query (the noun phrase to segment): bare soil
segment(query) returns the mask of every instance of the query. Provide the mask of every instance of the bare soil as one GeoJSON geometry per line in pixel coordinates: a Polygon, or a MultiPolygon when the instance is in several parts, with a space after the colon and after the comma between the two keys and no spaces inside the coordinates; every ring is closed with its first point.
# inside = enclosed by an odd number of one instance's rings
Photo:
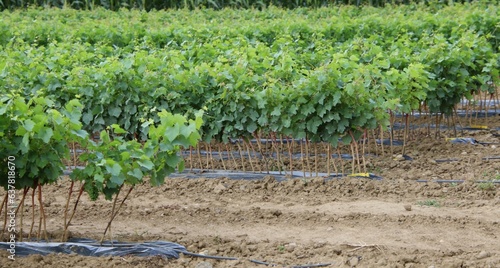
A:
{"type": "MultiPolygon", "coordinates": [[[[160,257],[88,257],[73,255],[58,255],[19,257],[14,262],[7,259],[8,252],[0,252],[0,267],[252,267],[266,267],[249,260],[257,260],[286,267],[331,263],[330,267],[500,267],[500,185],[496,183],[479,183],[475,181],[500,179],[500,160],[484,160],[489,156],[500,155],[497,145],[452,144],[441,138],[414,139],[409,141],[406,154],[412,157],[413,161],[393,159],[398,152],[380,154],[380,148],[369,148],[369,152],[379,152],[379,156],[366,158],[367,168],[384,179],[380,181],[360,178],[350,178],[327,180],[323,178],[297,178],[279,182],[271,176],[258,180],[231,180],[227,178],[207,179],[171,178],[162,187],[152,188],[147,182],[134,190],[112,225],[112,237],[120,241],[144,241],[159,240],[175,242],[185,246],[190,252],[239,258],[235,261],[206,259],[181,255],[180,259],[167,259],[160,257]],[[416,182],[421,179],[430,180],[444,179],[466,180],[462,183],[416,182]],[[443,159],[455,159],[451,162],[435,161],[443,159]]],[[[101,199],[93,203],[84,194],[70,228],[72,237],[100,239],[110,216],[112,202],[101,199]]],[[[60,184],[44,187],[44,200],[49,236],[56,242],[60,237],[63,224],[62,212],[65,206],[69,185],[67,178],[63,178],[60,184]]],[[[493,131],[470,131],[462,134],[486,142],[500,142],[493,131]]],[[[31,220],[31,202],[27,202],[24,213],[25,235],[31,220]]],[[[496,119],[488,123],[494,127],[500,126],[496,119]]],[[[319,159],[323,171],[326,159],[319,159]]],[[[351,167],[351,162],[346,161],[346,168],[351,167]]]]}

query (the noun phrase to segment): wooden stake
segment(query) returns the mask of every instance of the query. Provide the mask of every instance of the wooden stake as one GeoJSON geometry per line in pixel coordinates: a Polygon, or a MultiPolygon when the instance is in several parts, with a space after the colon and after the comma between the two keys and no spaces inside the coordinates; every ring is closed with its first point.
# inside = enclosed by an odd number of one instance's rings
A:
{"type": "MultiPolygon", "coordinates": [[[[335,160],[336,159],[332,159],[331,155],[332,151],[331,149],[331,145],[332,144],[328,143],[328,147],[330,158],[333,162],[333,163],[334,170],[337,176],[339,173],[335,160]]],[[[337,147],[338,149],[338,145],[337,143],[337,147]]]]}
{"type": "Polygon", "coordinates": [[[390,131],[389,135],[390,133],[390,145],[391,157],[394,153],[393,152],[393,144],[394,122],[394,117],[392,111],[390,113],[391,128],[390,131]]]}
{"type": "Polygon", "coordinates": [[[8,193],[7,191],[2,202],[2,204],[0,208],[0,215],[3,210],[4,212],[4,223],[2,233],[2,239],[4,238],[6,227],[7,229],[7,220],[8,216],[7,214],[8,206],[8,193]],[[5,211],[4,209],[5,207],[5,211]]]}
{"type": "MultiPolygon", "coordinates": [[[[460,120],[460,116],[459,118],[458,113],[456,107],[454,107],[454,115],[453,113],[454,122],[455,126],[458,122],[459,127],[460,126],[462,134],[463,134],[463,126],[460,120]]],[[[455,137],[457,137],[456,128],[455,129],[455,137]]]]}
{"type": "Polygon", "coordinates": [[[203,166],[201,154],[200,150],[202,142],[200,142],[197,146],[197,153],[198,157],[199,167],[203,173],[204,168],[203,166]]]}
{"type": "MultiPolygon", "coordinates": [[[[408,138],[413,141],[415,138],[415,129],[416,127],[412,128],[414,129],[409,129],[408,138]]],[[[415,117],[413,109],[409,115],[408,126],[408,127],[412,125],[413,125],[412,119],[414,122],[414,117],[415,117]]]]}
{"type": "MultiPolygon", "coordinates": [[[[262,147],[260,136],[256,133],[254,133],[254,137],[256,140],[258,147],[260,155],[261,153],[262,160],[265,164],[265,168],[267,172],[268,173],[269,173],[269,169],[267,155],[266,157],[267,152],[264,152],[263,145],[262,147]]],[[[263,171],[261,167],[259,171],[261,172],[263,171]]],[[[261,166],[260,164],[259,166],[261,166]]]]}
{"type": "Polygon", "coordinates": [[[259,164],[259,172],[260,172],[264,171],[262,169],[262,165],[260,165],[260,161],[261,162],[257,156],[256,150],[255,149],[251,141],[252,140],[248,140],[247,142],[250,147],[252,150],[253,154],[257,160],[257,161],[259,164]]]}
{"type": "MultiPolygon", "coordinates": [[[[28,192],[29,192],[29,188],[27,187],[25,187],[23,191],[23,196],[20,203],[21,212],[20,216],[20,220],[19,241],[22,242],[23,240],[23,226],[24,206],[25,198],[28,192]]],[[[16,211],[16,216],[18,213],[19,206],[16,211]]]]}
{"type": "Polygon", "coordinates": [[[465,120],[467,121],[469,118],[470,101],[468,100],[467,99],[466,108],[465,106],[466,111],[465,120]]]}
{"type": "MultiPolygon", "coordinates": [[[[402,130],[398,131],[399,135],[398,133],[398,138],[401,139],[401,136],[404,136],[406,132],[406,129],[400,129],[402,130]]],[[[403,124],[405,119],[404,116],[404,112],[401,117],[401,127],[403,124]]],[[[407,123],[407,120],[406,121],[407,123]]]]}
{"type": "Polygon", "coordinates": [[[408,121],[408,116],[410,115],[406,114],[405,116],[406,120],[404,132],[403,141],[403,146],[402,153],[403,157],[405,155],[406,145],[408,133],[409,128],[408,121]]]}
{"type": "Polygon", "coordinates": [[[31,238],[32,233],[35,223],[35,208],[34,210],[35,204],[35,193],[37,185],[35,188],[32,188],[32,221],[29,235],[28,236],[28,240],[32,239],[31,238]]]}
{"type": "Polygon", "coordinates": [[[384,146],[384,142],[383,127],[384,126],[380,125],[380,138],[381,144],[382,156],[385,156],[384,146]]]}
{"type": "Polygon", "coordinates": [[[312,175],[312,167],[311,169],[309,158],[310,158],[309,147],[309,141],[306,136],[305,142],[305,146],[306,160],[307,168],[311,175],[312,175]]]}
{"type": "Polygon", "coordinates": [[[365,153],[366,141],[368,137],[367,130],[364,131],[364,136],[365,136],[363,140],[362,147],[362,161],[364,170],[362,171],[367,172],[366,165],[365,153]]]}
{"type": "Polygon", "coordinates": [[[301,141],[300,146],[301,155],[302,169],[303,173],[303,177],[306,177],[305,170],[305,163],[304,163],[305,161],[304,156],[303,141],[301,141]]]}
{"type": "Polygon", "coordinates": [[[227,171],[227,169],[225,163],[224,158],[222,154],[221,145],[220,143],[217,143],[218,153],[219,156],[224,170],[227,171]]]}
{"type": "Polygon", "coordinates": [[[479,108],[474,109],[476,110],[474,121],[474,124],[478,123],[477,122],[479,110],[481,109],[481,92],[482,91],[478,90],[478,94],[476,95],[479,95],[479,108]]]}
{"type": "Polygon", "coordinates": [[[283,164],[281,160],[280,152],[278,146],[276,137],[275,132],[273,135],[269,134],[270,139],[272,139],[272,148],[275,149],[276,155],[276,161],[277,161],[276,165],[279,171],[280,176],[282,173],[282,168],[283,164]]]}
{"type": "Polygon", "coordinates": [[[212,147],[210,143],[207,143],[207,144],[209,155],[210,162],[212,166],[212,170],[218,169],[217,168],[214,161],[213,156],[212,147]]]}
{"type": "Polygon", "coordinates": [[[318,169],[318,152],[317,150],[318,144],[313,144],[314,148],[315,158],[315,168],[316,176],[317,178],[319,174],[318,169]]]}
{"type": "Polygon", "coordinates": [[[500,90],[496,89],[494,95],[495,93],[495,97],[496,103],[494,104],[495,110],[495,114],[497,111],[497,106],[500,104],[499,91],[500,90]]]}
{"type": "MultiPolygon", "coordinates": [[[[358,172],[361,172],[361,167],[360,163],[359,150],[358,144],[351,130],[349,130],[349,133],[352,139],[352,142],[350,143],[354,143],[354,146],[357,154],[355,159],[356,159],[357,164],[358,168],[358,172]]],[[[354,158],[354,154],[353,152],[353,156],[354,158]]],[[[364,155],[363,158],[364,160],[364,155]]]]}
{"type": "MultiPolygon", "coordinates": [[[[241,162],[242,162],[243,169],[244,173],[246,171],[244,157],[242,151],[242,149],[238,141],[236,143],[239,151],[240,157],[241,162]]],[[[246,144],[244,140],[242,139],[245,145],[246,147],[246,144]]],[[[247,150],[248,152],[248,147],[247,150]]]]}
{"type": "Polygon", "coordinates": [[[379,155],[378,150],[377,144],[376,141],[375,133],[375,129],[373,129],[370,131],[372,135],[373,144],[374,144],[375,155],[379,155]]]}
{"type": "Polygon", "coordinates": [[[111,228],[111,224],[114,219],[119,213],[121,208],[133,189],[134,189],[134,185],[132,185],[117,209],[115,213],[115,207],[118,197],[119,194],[123,185],[122,185],[115,198],[115,200],[113,204],[112,212],[112,216],[109,222],[108,223],[100,242],[101,246],[102,244],[106,234],[107,230],[111,228]]]}
{"type": "Polygon", "coordinates": [[[337,146],[337,151],[339,159],[340,159],[341,167],[342,175],[346,174],[345,173],[344,161],[341,154],[340,145],[337,146]]]}
{"type": "MultiPolygon", "coordinates": [[[[238,169],[238,166],[234,156],[232,152],[229,148],[229,145],[227,144],[225,144],[226,149],[228,153],[233,161],[234,165],[234,169],[238,169]]],[[[241,156],[241,151],[240,153],[240,158],[241,156]]]]}
{"type": "Polygon", "coordinates": [[[351,155],[352,153],[353,158],[351,162],[352,166],[351,169],[351,173],[355,173],[355,155],[353,143],[352,141],[350,144],[351,151],[351,155]]]}
{"type": "Polygon", "coordinates": [[[40,224],[39,226],[38,241],[41,237],[41,228],[43,223],[43,231],[45,238],[46,242],[49,242],[48,237],[46,229],[46,222],[44,208],[43,204],[42,191],[42,186],[40,185],[38,185],[38,199],[40,206],[40,224]]]}
{"type": "Polygon", "coordinates": [[[484,106],[483,104],[484,110],[484,122],[486,125],[487,126],[489,125],[488,118],[489,105],[486,102],[487,99],[488,101],[488,91],[485,91],[484,94],[484,106]]]}
{"type": "Polygon", "coordinates": [[[439,135],[440,131],[440,117],[439,113],[436,117],[436,124],[435,139],[437,139],[439,135]]]}
{"type": "Polygon", "coordinates": [[[331,147],[330,143],[326,143],[327,149],[327,175],[329,178],[331,174],[330,170],[331,154],[331,147]]]}
{"type": "MultiPolygon", "coordinates": [[[[72,193],[73,193],[74,181],[73,179],[71,182],[69,191],[64,210],[64,225],[62,226],[66,227],[67,226],[67,222],[68,210],[71,197],[72,193]]],[[[66,228],[63,232],[63,236],[61,237],[61,241],[65,242],[65,240],[66,228]]]]}
{"type": "Polygon", "coordinates": [[[251,142],[252,141],[248,141],[244,140],[245,145],[247,150],[248,156],[249,161],[251,166],[252,172],[256,172],[255,171],[252,161],[250,151],[250,146],[247,144],[251,142]]]}
{"type": "Polygon", "coordinates": [[[73,208],[72,213],[70,217],[66,223],[64,227],[64,229],[62,241],[67,241],[68,237],[68,230],[72,220],[76,212],[77,207],[79,203],[81,196],[84,190],[84,183],[82,183],[76,200],[73,208]]]}
{"type": "Polygon", "coordinates": [[[287,144],[289,156],[289,160],[290,174],[292,177],[293,173],[293,168],[294,170],[293,163],[293,153],[292,151],[294,143],[294,139],[292,138],[290,143],[290,139],[288,139],[287,144]]]}
{"type": "MultiPolygon", "coordinates": [[[[280,166],[281,164],[280,170],[282,169],[284,172],[286,176],[286,169],[283,158],[284,156],[285,155],[281,156],[281,153],[285,152],[284,151],[284,143],[282,134],[280,134],[280,149],[279,147],[280,153],[280,166]]],[[[276,133],[274,134],[275,136],[276,138],[276,133]]]]}
{"type": "Polygon", "coordinates": [[[206,169],[210,171],[210,159],[211,155],[209,155],[209,150],[208,146],[209,147],[207,143],[205,143],[205,147],[206,159],[206,169]]]}
{"type": "Polygon", "coordinates": [[[190,172],[192,172],[193,168],[193,164],[192,151],[193,147],[191,145],[190,148],[190,157],[189,155],[190,163],[190,172]]]}

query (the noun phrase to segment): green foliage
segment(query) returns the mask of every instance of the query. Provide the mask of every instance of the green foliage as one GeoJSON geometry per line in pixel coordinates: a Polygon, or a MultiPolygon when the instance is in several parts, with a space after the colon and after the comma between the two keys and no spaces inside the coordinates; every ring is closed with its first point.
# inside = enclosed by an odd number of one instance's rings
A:
{"type": "MultiPolygon", "coordinates": [[[[286,8],[313,7],[315,8],[332,5],[368,5],[378,7],[398,3],[402,4],[419,3],[426,3],[433,7],[437,7],[444,6],[448,1],[433,2],[428,0],[397,1],[379,0],[336,0],[332,1],[324,0],[185,0],[181,1],[165,0],[161,1],[157,0],[101,0],[87,1],[69,0],[65,1],[55,0],[29,0],[25,1],[13,0],[4,0],[0,2],[0,10],[5,9],[11,9],[29,6],[54,7],[69,7],[77,9],[85,9],[89,10],[101,7],[111,10],[115,10],[135,8],[143,10],[178,9],[186,9],[209,8],[216,9],[229,8],[265,8],[271,6],[276,6],[286,8]]],[[[456,1],[456,0],[449,3],[468,1],[466,0],[456,1]]]]}
{"type": "MultiPolygon", "coordinates": [[[[55,109],[53,101],[43,97],[34,97],[26,103],[22,97],[10,94],[0,94],[0,136],[2,140],[0,147],[1,174],[7,174],[7,161],[10,155],[14,157],[17,174],[15,178],[16,188],[33,187],[56,182],[65,169],[63,160],[69,158],[69,148],[67,144],[82,137],[86,138],[86,133],[82,133],[80,119],[83,106],[79,102],[74,100],[69,102],[59,111],[55,109]]],[[[7,180],[1,180],[0,185],[7,189],[7,180]]]]}
{"type": "MultiPolygon", "coordinates": [[[[499,79],[499,7],[484,3],[442,6],[437,14],[435,5],[392,6],[381,9],[353,7],[287,10],[275,8],[261,10],[181,10],[144,13],[136,10],[113,12],[99,9],[91,12],[68,10],[29,9],[24,12],[5,12],[0,22],[0,89],[4,92],[15,92],[29,101],[34,93],[52,100],[56,109],[62,109],[67,102],[76,97],[84,106],[82,112],[83,129],[90,133],[99,133],[115,123],[124,129],[123,141],[148,139],[149,131],[143,124],[158,124],[161,120],[158,111],[165,110],[171,113],[191,117],[200,109],[206,110],[201,131],[203,140],[227,141],[234,138],[252,138],[257,133],[273,133],[335,144],[341,139],[348,143],[366,130],[389,126],[388,111],[408,114],[425,104],[434,113],[449,113],[462,98],[471,98],[474,92],[481,90],[490,92],[499,79]]],[[[169,134],[172,138],[177,133],[174,128],[169,134]]]]}
{"type": "Polygon", "coordinates": [[[441,207],[441,203],[440,205],[439,201],[435,200],[423,200],[425,201],[421,201],[417,202],[418,205],[423,206],[440,207],[441,207]]]}
{"type": "Polygon", "coordinates": [[[151,163],[144,163],[140,166],[150,167],[147,165],[153,165],[154,168],[150,178],[150,183],[154,186],[162,185],[165,177],[176,170],[176,166],[180,172],[184,169],[183,158],[177,154],[181,148],[188,148],[191,146],[195,147],[201,138],[199,131],[203,123],[202,119],[203,111],[198,111],[195,115],[195,119],[188,120],[184,117],[179,115],[174,115],[164,110],[158,113],[161,122],[156,126],[148,124],[151,120],[142,126],[149,129],[148,141],[144,145],[146,155],[153,158],[151,163]]]}
{"type": "Polygon", "coordinates": [[[134,139],[130,140],[125,139],[127,131],[115,124],[100,132],[100,138],[98,142],[89,140],[82,145],[89,151],[80,155],[80,160],[87,163],[84,169],[76,170],[70,175],[72,180],[85,181],[85,190],[94,201],[100,193],[104,194],[105,198],[109,200],[118,193],[123,185],[135,185],[143,182],[144,178],[149,175],[151,185],[158,186],[164,182],[164,178],[177,169],[182,172],[184,166],[182,158],[178,156],[178,152],[182,148],[196,145],[201,136],[198,132],[202,124],[202,112],[197,112],[195,119],[187,120],[184,116],[174,115],[163,110],[157,114],[161,121],[155,125],[152,119],[142,124],[143,128],[147,129],[148,139],[144,144],[134,139]]]}
{"type": "Polygon", "coordinates": [[[493,181],[487,181],[489,182],[484,182],[478,183],[478,188],[484,191],[490,191],[495,190],[495,185],[493,181]]]}

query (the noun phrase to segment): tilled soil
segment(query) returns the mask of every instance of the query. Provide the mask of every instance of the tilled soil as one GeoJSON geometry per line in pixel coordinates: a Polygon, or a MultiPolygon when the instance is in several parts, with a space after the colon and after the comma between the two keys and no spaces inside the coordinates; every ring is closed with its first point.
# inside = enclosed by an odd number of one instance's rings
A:
{"type": "MultiPolygon", "coordinates": [[[[325,263],[332,263],[332,267],[384,267],[500,267],[500,187],[482,189],[473,182],[456,185],[443,185],[435,183],[420,183],[402,180],[390,181],[373,181],[366,179],[345,179],[325,182],[321,177],[307,181],[296,179],[278,183],[271,176],[259,181],[238,181],[226,179],[170,179],[163,187],[151,189],[147,184],[136,189],[113,224],[113,237],[121,241],[167,240],[186,246],[189,251],[203,254],[236,257],[237,261],[223,261],[184,256],[174,261],[155,257],[102,257],[98,258],[67,255],[32,256],[9,262],[4,251],[0,263],[4,267],[62,267],[204,267],[199,263],[208,262],[215,267],[264,267],[249,260],[258,260],[283,266],[325,263]]],[[[71,227],[72,236],[99,239],[111,212],[110,202],[102,200],[93,203],[84,197],[71,227]]],[[[50,235],[58,236],[62,225],[60,215],[64,205],[63,187],[46,188],[46,206],[50,235]]]]}
{"type": "MultiPolygon", "coordinates": [[[[500,179],[500,160],[483,160],[486,156],[500,155],[500,151],[493,145],[451,144],[441,140],[429,140],[425,142],[413,141],[408,144],[407,153],[413,161],[394,160],[393,154],[366,159],[372,172],[383,177],[381,181],[359,178],[350,178],[327,180],[323,178],[297,178],[279,182],[272,175],[259,180],[233,180],[226,178],[202,179],[169,178],[163,186],[155,188],[146,183],[134,189],[111,226],[113,238],[122,241],[146,241],[157,240],[177,242],[192,252],[212,256],[235,257],[239,260],[217,260],[181,255],[179,259],[167,259],[160,257],[88,257],[73,255],[58,255],[19,257],[14,261],[8,260],[6,251],[0,251],[0,267],[232,267],[266,267],[251,260],[255,260],[283,267],[291,267],[300,265],[331,264],[327,267],[500,267],[500,184],[491,182],[478,183],[474,181],[500,179]],[[441,179],[466,180],[463,183],[416,182],[420,179],[431,180],[441,179]],[[459,161],[439,163],[435,160],[455,158],[459,161]]],[[[112,202],[101,199],[93,203],[84,194],[70,228],[71,237],[100,239],[111,214],[112,202]]],[[[63,212],[69,187],[69,181],[64,177],[61,184],[44,187],[44,201],[49,236],[56,242],[60,237],[63,224],[63,212]]],[[[498,138],[489,131],[477,131],[465,134],[481,141],[498,142],[498,138]]],[[[31,200],[24,208],[24,232],[30,231],[27,223],[31,222],[31,200]]],[[[34,231],[38,230],[38,216],[36,221],[34,231]]]]}

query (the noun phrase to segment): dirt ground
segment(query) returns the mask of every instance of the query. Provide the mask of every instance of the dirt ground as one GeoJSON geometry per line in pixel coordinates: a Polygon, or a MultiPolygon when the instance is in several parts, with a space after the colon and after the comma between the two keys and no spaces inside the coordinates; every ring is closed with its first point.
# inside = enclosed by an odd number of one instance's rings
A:
{"type": "MultiPolygon", "coordinates": [[[[238,258],[238,260],[215,260],[181,255],[180,259],[167,259],[160,257],[86,257],[74,255],[57,255],[20,257],[13,261],[8,260],[6,251],[0,251],[0,267],[206,267],[266,267],[250,261],[256,260],[282,267],[311,267],[315,264],[329,264],[334,267],[500,267],[500,184],[489,182],[478,183],[477,180],[500,180],[500,160],[484,158],[500,155],[497,145],[451,144],[443,139],[428,138],[425,142],[414,140],[409,142],[406,154],[412,157],[413,161],[397,159],[388,154],[367,159],[370,171],[384,178],[380,181],[358,178],[350,178],[327,180],[323,178],[291,179],[281,182],[269,175],[260,180],[231,180],[227,178],[207,179],[171,178],[162,187],[152,188],[147,183],[135,189],[114,221],[112,229],[113,239],[121,241],[144,241],[159,240],[179,243],[194,253],[238,258]],[[420,180],[466,180],[462,183],[416,182],[420,180]],[[451,162],[435,161],[454,158],[451,162]]],[[[100,199],[92,203],[85,195],[70,226],[71,237],[100,239],[111,213],[111,202],[100,199]]],[[[59,238],[63,224],[62,212],[65,205],[69,182],[64,177],[62,183],[44,188],[48,233],[55,241],[59,238]]],[[[496,143],[500,141],[495,131],[466,131],[463,135],[480,141],[496,143]]],[[[31,207],[28,201],[25,208],[25,223],[31,221],[31,207]]],[[[500,127],[499,119],[495,119],[488,124],[494,127],[500,127]]]]}

